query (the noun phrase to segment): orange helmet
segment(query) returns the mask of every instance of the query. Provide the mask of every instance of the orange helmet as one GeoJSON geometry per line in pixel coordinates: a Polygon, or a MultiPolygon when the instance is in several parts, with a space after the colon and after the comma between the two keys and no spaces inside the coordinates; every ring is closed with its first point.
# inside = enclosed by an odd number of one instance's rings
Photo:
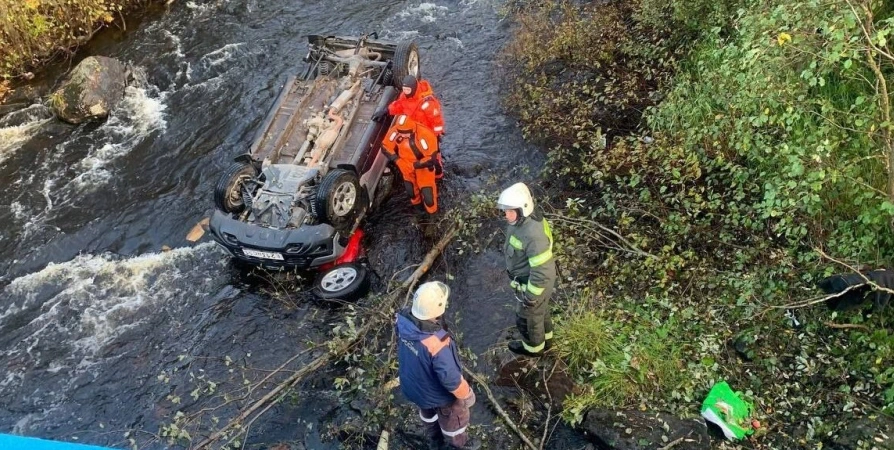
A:
{"type": "Polygon", "coordinates": [[[406,115],[403,114],[396,117],[396,129],[401,132],[410,132],[414,130],[415,126],[415,122],[406,115]]]}

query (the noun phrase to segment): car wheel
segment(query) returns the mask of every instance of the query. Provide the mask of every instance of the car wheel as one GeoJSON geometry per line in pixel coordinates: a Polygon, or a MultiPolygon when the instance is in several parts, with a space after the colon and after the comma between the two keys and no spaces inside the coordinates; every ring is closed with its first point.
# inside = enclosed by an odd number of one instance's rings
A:
{"type": "Polygon", "coordinates": [[[257,176],[258,172],[253,165],[245,162],[236,162],[229,166],[217,184],[214,193],[214,197],[215,205],[220,209],[228,213],[237,214],[243,211],[246,205],[243,199],[243,187],[247,181],[257,176]]]}
{"type": "Polygon", "coordinates": [[[339,230],[347,230],[352,226],[359,211],[364,207],[365,196],[355,172],[342,169],[333,169],[325,176],[319,185],[316,202],[316,210],[323,220],[339,230]]]}
{"type": "Polygon", "coordinates": [[[332,300],[336,299],[348,301],[354,301],[360,298],[367,293],[370,283],[367,269],[362,265],[358,263],[343,263],[335,266],[317,275],[314,281],[314,286],[311,292],[317,297],[324,300],[332,300]]]}
{"type": "Polygon", "coordinates": [[[401,84],[405,76],[409,74],[414,75],[417,79],[421,78],[421,68],[418,47],[413,41],[401,42],[397,45],[393,62],[393,82],[396,88],[401,89],[401,84]]]}

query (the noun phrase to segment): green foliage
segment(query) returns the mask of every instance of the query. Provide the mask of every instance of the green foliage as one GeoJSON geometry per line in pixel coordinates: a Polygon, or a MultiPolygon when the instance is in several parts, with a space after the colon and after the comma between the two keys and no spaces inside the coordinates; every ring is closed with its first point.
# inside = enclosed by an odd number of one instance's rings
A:
{"type": "Polygon", "coordinates": [[[512,41],[506,47],[503,65],[508,68],[507,76],[514,89],[509,91],[506,102],[509,109],[519,114],[525,136],[553,148],[598,149],[604,147],[605,136],[633,131],[639,124],[639,111],[654,103],[653,94],[667,77],[679,51],[662,45],[666,31],[643,25],[633,18],[638,2],[618,2],[580,6],[560,0],[550,0],[520,8],[515,16],[518,26],[512,41]],[[650,64],[642,64],[643,59],[650,59],[650,64]]]}
{"type": "Polygon", "coordinates": [[[13,78],[60,52],[80,44],[95,31],[114,22],[124,11],[137,5],[145,4],[149,0],[68,0],[64,2],[52,0],[0,0],[0,80],[13,78]]]}
{"type": "MultiPolygon", "coordinates": [[[[708,34],[676,80],[665,101],[648,116],[650,126],[657,132],[674,136],[688,155],[710,171],[705,181],[727,186],[725,195],[741,201],[735,206],[746,213],[755,232],[767,224],[770,232],[796,247],[806,240],[823,243],[836,254],[868,262],[886,262],[894,247],[891,230],[892,206],[886,194],[885,143],[879,129],[891,126],[882,120],[877,82],[864,57],[866,45],[859,28],[859,20],[845,2],[802,1],[780,5],[765,1],[740,12],[736,20],[737,34],[727,37],[718,30],[708,34]]],[[[882,36],[892,31],[888,22],[879,23],[882,36]]]]}
{"type": "Polygon", "coordinates": [[[671,334],[674,327],[673,323],[658,327],[651,327],[634,317],[623,320],[593,311],[573,316],[561,325],[556,335],[561,355],[586,388],[585,393],[572,399],[566,407],[565,414],[572,422],[579,421],[581,412],[592,406],[617,407],[628,407],[647,400],[651,394],[668,386],[677,386],[684,379],[680,359],[681,350],[680,345],[671,334]]]}
{"type": "Polygon", "coordinates": [[[763,419],[782,425],[766,438],[786,449],[791,442],[833,442],[851,417],[894,410],[894,370],[890,369],[892,336],[888,310],[869,318],[857,313],[840,316],[821,308],[796,310],[804,329],[792,329],[779,306],[816,296],[817,279],[849,268],[827,265],[814,249],[819,248],[858,267],[890,265],[894,247],[887,152],[893,148],[889,105],[882,89],[891,83],[894,66],[887,44],[894,31],[890,5],[862,2],[799,0],[782,4],[766,1],[689,2],[640,0],[636,2],[588,4],[570,13],[567,4],[541,1],[536,8],[520,9],[519,36],[508,49],[506,66],[516,70],[507,104],[518,113],[524,134],[551,149],[542,184],[551,189],[561,205],[547,211],[556,231],[556,252],[563,271],[561,315],[572,318],[558,324],[567,362],[586,390],[566,403],[565,418],[575,420],[588,405],[633,406],[693,415],[713,382],[723,378],[756,402],[763,419]],[[629,373],[620,349],[649,349],[654,343],[677,356],[679,382],[652,385],[629,373]],[[651,343],[649,331],[670,326],[669,340],[651,343]],[[607,225],[627,240],[608,234],[596,224],[607,225]]]}

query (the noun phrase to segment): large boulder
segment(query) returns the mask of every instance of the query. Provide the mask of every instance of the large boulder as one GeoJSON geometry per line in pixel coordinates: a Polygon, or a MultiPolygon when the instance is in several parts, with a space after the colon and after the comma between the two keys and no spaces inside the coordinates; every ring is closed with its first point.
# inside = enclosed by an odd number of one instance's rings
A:
{"type": "Polygon", "coordinates": [[[126,84],[126,67],[116,59],[99,56],[92,56],[85,59],[75,67],[62,84],[51,96],[51,102],[54,112],[60,119],[73,124],[78,124],[91,120],[105,118],[123,97],[126,84]]]}
{"type": "Polygon", "coordinates": [[[705,422],[700,419],[681,419],[665,413],[655,412],[643,412],[635,410],[622,410],[590,409],[579,426],[599,448],[610,450],[655,450],[673,444],[673,450],[712,450],[711,440],[705,422]]]}

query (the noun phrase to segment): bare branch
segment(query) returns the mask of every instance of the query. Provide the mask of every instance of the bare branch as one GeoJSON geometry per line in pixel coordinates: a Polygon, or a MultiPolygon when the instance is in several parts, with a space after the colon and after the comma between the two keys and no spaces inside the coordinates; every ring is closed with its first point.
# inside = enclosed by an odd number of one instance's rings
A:
{"type": "Polygon", "coordinates": [[[464,366],[463,371],[479,384],[479,385],[484,391],[492,405],[501,417],[508,427],[518,435],[529,450],[539,450],[522,431],[518,427],[515,423],[501,407],[488,386],[487,382],[479,375],[464,366]]]}

